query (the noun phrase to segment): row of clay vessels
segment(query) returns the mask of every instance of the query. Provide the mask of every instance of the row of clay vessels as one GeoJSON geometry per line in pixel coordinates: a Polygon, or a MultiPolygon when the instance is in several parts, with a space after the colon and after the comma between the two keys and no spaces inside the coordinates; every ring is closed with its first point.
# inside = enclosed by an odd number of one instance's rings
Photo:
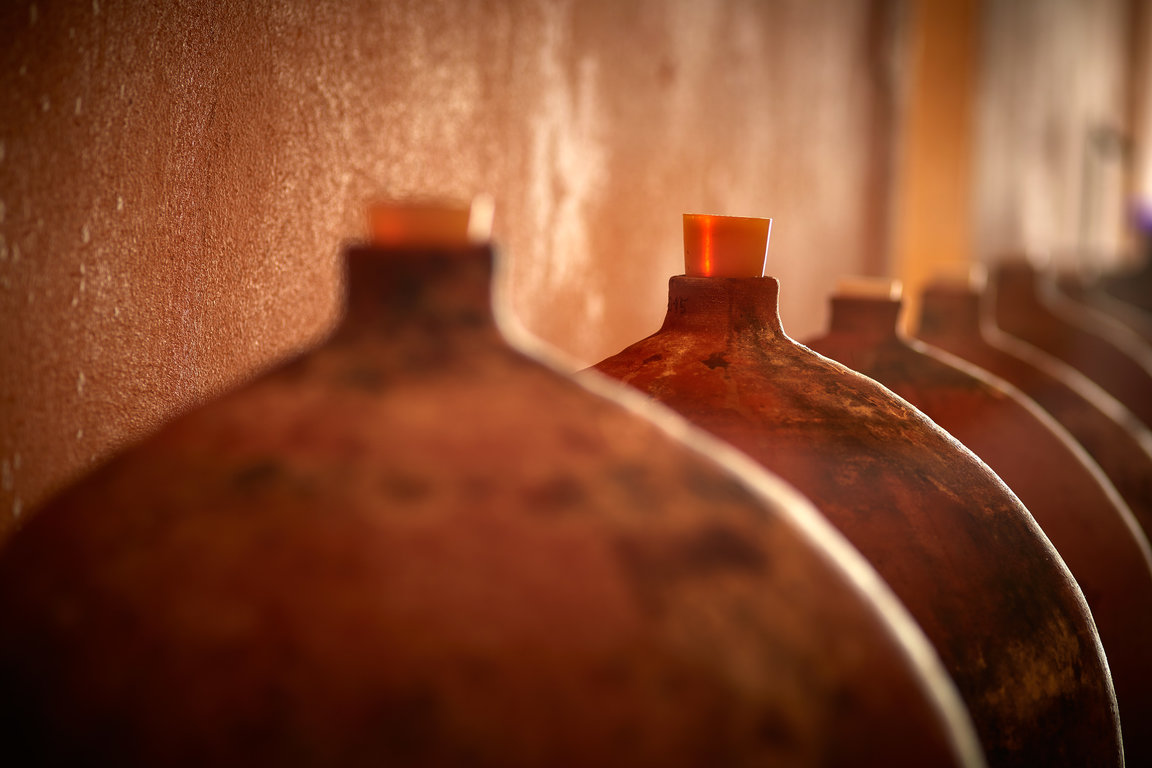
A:
{"type": "Polygon", "coordinates": [[[1118,765],[1121,757],[1112,691],[1087,608],[1060,560],[1019,505],[987,470],[919,415],[859,377],[823,361],[855,412],[835,429],[872,441],[879,432],[910,457],[932,455],[947,504],[901,485],[908,472],[878,452],[870,469],[853,458],[834,472],[872,472],[902,500],[875,517],[888,542],[876,564],[901,589],[915,581],[942,595],[931,644],[873,568],[800,495],[750,461],[635,393],[598,375],[581,384],[527,351],[490,302],[492,251],[462,242],[476,222],[447,211],[378,209],[374,243],[346,250],[348,290],[343,320],[323,345],[168,423],[31,513],[0,551],[0,750],[17,765],[118,766],[986,766],[974,724],[940,658],[961,682],[989,754],[1001,765],[1118,765]]]}
{"type": "MultiPolygon", "coordinates": [[[[0,554],[0,719],[7,749],[34,764],[398,765],[893,765],[1116,766],[1124,763],[1119,719],[1139,710],[1141,662],[1124,633],[1145,633],[1148,585],[1147,545],[1120,498],[1046,418],[997,387],[945,376],[949,401],[972,417],[993,413],[1019,453],[1045,451],[1069,504],[1032,482],[1037,519],[988,467],[929,418],[881,385],[790,340],[779,327],[776,280],[763,276],[768,220],[687,217],[686,276],[672,278],[668,315],[660,332],[599,365],[746,452],[805,493],[824,517],[769,474],[662,411],[591,376],[580,385],[508,344],[489,304],[490,250],[444,243],[413,210],[396,219],[380,211],[376,238],[406,246],[350,248],[346,317],[325,345],[178,419],[56,497],[18,531],[0,554]],[[828,519],[863,554],[886,584],[823,520],[828,519]],[[1084,592],[1036,520],[1065,551],[1084,592]],[[1116,675],[1120,713],[1100,635],[1116,675]]],[[[889,306],[869,343],[920,350],[896,336],[889,306]]],[[[1138,714],[1126,746],[1132,765],[1147,764],[1138,714]]],[[[930,386],[925,378],[909,374],[908,393],[930,386]]]]}
{"type": "MultiPolygon", "coordinates": [[[[776,306],[778,283],[762,276],[768,225],[755,220],[685,216],[686,276],[671,278],[667,316],[660,331],[600,363],[597,368],[644,391],[739,448],[806,494],[882,574],[930,637],[966,700],[991,765],[1115,765],[1121,761],[1111,678],[1084,595],[1091,602],[1115,677],[1129,765],[1152,765],[1152,745],[1146,732],[1152,692],[1147,653],[1152,613],[1152,569],[1148,541],[1124,499],[1089,456],[1052,417],[1004,381],[897,333],[898,301],[889,293],[835,300],[832,332],[806,349],[783,334],[776,306]],[[1012,491],[937,421],[1004,475],[1012,491]],[[861,377],[818,353],[838,358],[881,382],[861,377]],[[1084,593],[1079,590],[1049,539],[1063,552],[1084,593]]],[[[1086,424],[1090,407],[1111,420],[1107,427],[1078,426],[1084,433],[1126,432],[1125,416],[1115,401],[1102,406],[1073,385],[1062,391],[1045,381],[1057,401],[1086,424]]],[[[1122,461],[1117,443],[1113,468],[1127,473],[1132,494],[1148,481],[1147,456],[1138,450],[1122,461]]],[[[1137,432],[1123,445],[1144,448],[1137,432]]],[[[1058,379],[1043,368],[1033,380],[1058,379]]],[[[1010,287],[1003,285],[998,309],[1010,287]]]]}
{"type": "MultiPolygon", "coordinates": [[[[984,460],[1016,493],[1060,552],[1085,594],[1105,648],[1119,702],[1128,764],[1147,765],[1152,762],[1152,736],[1144,726],[1152,712],[1152,549],[1131,508],[1095,460],[1069,431],[1025,392],[1056,403],[1059,414],[1065,401],[1076,405],[1074,423],[1084,424],[1093,439],[1125,431],[1128,436],[1105,449],[1114,466],[1143,489],[1152,477],[1152,463],[1140,444],[1141,424],[1132,429],[1132,416],[1115,420],[1092,403],[1108,395],[1079,396],[1067,380],[1078,381],[1079,374],[1062,371],[1059,361],[1014,356],[1010,338],[1002,348],[986,340],[979,320],[980,278],[958,282],[945,278],[935,283],[923,296],[921,332],[934,346],[904,336],[899,329],[899,284],[889,280],[848,280],[831,300],[831,328],[826,335],[807,342],[810,348],[874,379],[910,402],[984,460]]],[[[998,275],[1019,271],[1015,265],[999,269],[998,275]]],[[[1146,509],[1150,499],[1145,491],[1137,497],[1146,509]]]]}

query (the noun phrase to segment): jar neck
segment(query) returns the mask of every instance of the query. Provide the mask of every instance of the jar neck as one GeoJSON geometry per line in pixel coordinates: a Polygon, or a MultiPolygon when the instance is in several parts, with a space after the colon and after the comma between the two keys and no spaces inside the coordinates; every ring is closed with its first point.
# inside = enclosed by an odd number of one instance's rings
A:
{"type": "Polygon", "coordinates": [[[661,331],[692,332],[706,332],[721,327],[727,328],[729,333],[753,333],[783,335],[778,309],[779,284],[774,277],[745,277],[733,278],[711,277],[689,277],[681,275],[669,278],[668,310],[661,331]]]}
{"type": "Polygon", "coordinates": [[[345,314],[334,336],[344,339],[374,334],[425,333],[441,335],[447,331],[498,335],[492,304],[493,255],[489,246],[468,246],[456,248],[389,248],[370,246],[352,246],[345,253],[346,295],[345,314]]]}
{"type": "Polygon", "coordinates": [[[989,288],[997,316],[1001,316],[1002,312],[1025,311],[1042,306],[1041,293],[1042,285],[1038,273],[1029,263],[1021,261],[1005,262],[994,270],[989,288]]]}
{"type": "Polygon", "coordinates": [[[898,300],[875,298],[843,297],[836,296],[830,300],[831,310],[830,329],[832,333],[849,335],[874,341],[894,340],[898,338],[898,320],[903,304],[898,300]]]}
{"type": "Polygon", "coordinates": [[[980,294],[968,288],[933,286],[925,289],[922,295],[921,310],[919,321],[918,335],[924,337],[939,336],[979,336],[981,332],[981,309],[980,294]]]}

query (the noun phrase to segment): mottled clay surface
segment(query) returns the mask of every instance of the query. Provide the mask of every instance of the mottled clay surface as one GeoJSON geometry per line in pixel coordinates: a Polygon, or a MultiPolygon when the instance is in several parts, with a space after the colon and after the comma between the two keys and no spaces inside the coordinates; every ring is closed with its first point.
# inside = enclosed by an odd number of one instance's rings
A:
{"type": "Polygon", "coordinates": [[[821,326],[821,297],[839,272],[880,269],[891,103],[886,3],[870,0],[669,0],[356,0],[258,0],[249,3],[82,0],[11,0],[0,5],[0,534],[12,518],[121,442],[142,435],[176,413],[320,337],[336,313],[338,245],[361,232],[364,202],[379,196],[495,196],[497,238],[507,250],[501,286],[529,329],[588,365],[636,337],[662,312],[663,292],[644,278],[675,269],[683,211],[777,216],[777,271],[791,281],[794,296],[783,309],[792,327],[812,332],[821,326]],[[786,257],[802,246],[835,255],[820,272],[786,257]]]}
{"type": "Polygon", "coordinates": [[[993,325],[981,321],[981,297],[972,291],[933,287],[925,292],[918,336],[924,340],[1004,379],[1036,401],[1076,438],[1106,473],[1147,532],[1152,532],[1152,432],[1131,411],[1073,368],[1033,346],[1005,334],[993,325]]]}
{"type": "Polygon", "coordinates": [[[1043,350],[1086,375],[1138,416],[1148,428],[1152,428],[1152,349],[1133,332],[1110,325],[1106,327],[1059,295],[1031,265],[1022,261],[1009,261],[994,269],[990,290],[994,321],[1001,330],[1043,350]]]}
{"type": "MultiPolygon", "coordinates": [[[[1089,282],[1072,273],[1063,273],[1057,276],[1056,286],[1062,298],[1066,298],[1097,317],[1104,316],[1111,322],[1119,323],[1137,334],[1146,344],[1152,344],[1152,314],[1147,307],[1141,307],[1136,303],[1130,302],[1113,295],[1106,290],[1103,282],[1089,282]]],[[[1141,283],[1139,274],[1132,275],[1120,273],[1112,276],[1130,288],[1134,293],[1148,297],[1150,285],[1141,283]]]]}
{"type": "Polygon", "coordinates": [[[1056,547],[1084,592],[1102,639],[1114,681],[1123,727],[1126,760],[1129,765],[1152,765],[1152,731],[1145,727],[1152,719],[1152,583],[1152,553],[1143,530],[1107,478],[1069,434],[1014,387],[947,354],[895,333],[900,301],[833,298],[830,332],[806,343],[810,348],[878,381],[914,405],[985,461],[1020,498],[1056,547]]]}
{"type": "MultiPolygon", "coordinates": [[[[1111,295],[1127,304],[1146,312],[1152,312],[1152,267],[1145,261],[1137,266],[1106,277],[1103,282],[1105,290],[1111,295]]],[[[1147,243],[1142,246],[1147,250],[1147,243]]]]}
{"type": "Polygon", "coordinates": [[[771,278],[720,279],[672,277],[667,318],[662,330],[599,364],[597,368],[640,389],[733,444],[800,489],[858,547],[899,595],[935,644],[970,707],[992,766],[1119,765],[1122,761],[1114,694],[1097,634],[1082,595],[1062,561],[1021,503],[984,464],[910,405],[876,383],[795,343],[783,333],[776,310],[777,282],[771,278]]]}
{"type": "Polygon", "coordinates": [[[31,517],[0,558],[0,731],[8,754],[46,744],[65,765],[742,766],[960,765],[926,687],[875,610],[789,515],[644,421],[505,346],[489,316],[485,253],[418,254],[406,260],[362,250],[352,254],[355,286],[348,321],[326,345],[167,427],[31,517]]]}

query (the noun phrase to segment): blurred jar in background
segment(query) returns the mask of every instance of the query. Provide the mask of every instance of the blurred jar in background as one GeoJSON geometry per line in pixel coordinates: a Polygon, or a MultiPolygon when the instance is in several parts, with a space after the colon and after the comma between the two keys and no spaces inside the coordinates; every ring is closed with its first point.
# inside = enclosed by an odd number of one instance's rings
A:
{"type": "Polygon", "coordinates": [[[832,300],[829,333],[806,342],[810,348],[872,378],[910,402],[976,454],[1017,494],[1058,550],[1085,594],[1104,645],[1119,704],[1127,762],[1136,766],[1152,762],[1152,744],[1143,725],[1152,715],[1152,656],[1146,652],[1152,641],[1152,552],[1144,532],[1108,478],[1070,434],[1036,404],[1009,383],[951,355],[900,334],[898,321],[902,306],[898,280],[855,278],[842,281],[832,300]]]}

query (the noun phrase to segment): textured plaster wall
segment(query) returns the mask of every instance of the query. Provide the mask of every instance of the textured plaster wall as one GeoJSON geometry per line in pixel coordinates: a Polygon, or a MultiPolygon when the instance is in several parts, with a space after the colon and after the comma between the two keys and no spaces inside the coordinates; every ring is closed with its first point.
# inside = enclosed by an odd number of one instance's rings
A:
{"type": "Polygon", "coordinates": [[[680,212],[688,211],[775,216],[770,270],[783,279],[785,326],[798,337],[822,327],[826,292],[839,273],[882,270],[890,99],[885,84],[887,3],[858,0],[541,0],[437,2],[433,0],[188,2],[48,1],[2,3],[0,28],[0,534],[59,484],[160,421],[320,337],[336,315],[339,243],[360,233],[363,202],[381,196],[494,194],[505,267],[501,283],[526,327],[587,365],[656,329],[662,317],[667,276],[681,271],[680,212]]]}
{"type": "Polygon", "coordinates": [[[1128,81],[1134,0],[984,0],[984,13],[975,190],[977,248],[984,257],[994,259],[1004,253],[1021,250],[1049,256],[1057,266],[1070,267],[1090,256],[1098,267],[1114,264],[1124,246],[1126,161],[1113,138],[1130,135],[1128,81]]]}

